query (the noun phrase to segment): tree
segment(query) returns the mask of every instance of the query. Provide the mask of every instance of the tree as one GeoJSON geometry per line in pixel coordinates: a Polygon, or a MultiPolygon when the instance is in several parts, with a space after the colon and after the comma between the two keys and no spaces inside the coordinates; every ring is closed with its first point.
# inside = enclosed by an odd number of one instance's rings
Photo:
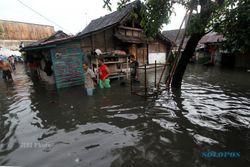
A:
{"type": "MultiPolygon", "coordinates": [[[[188,9],[194,9],[190,11],[196,11],[196,14],[191,17],[190,25],[188,26],[188,30],[190,37],[184,50],[174,73],[172,81],[171,86],[175,88],[181,88],[182,79],[189,61],[189,60],[193,55],[195,51],[197,45],[201,38],[207,33],[214,29],[220,30],[230,42],[231,39],[234,43],[234,47],[237,48],[240,46],[244,46],[243,42],[237,39],[237,35],[240,34],[243,40],[246,41],[244,34],[249,34],[248,30],[249,24],[249,10],[246,10],[246,4],[249,8],[249,0],[143,0],[145,1],[140,1],[143,5],[140,13],[142,18],[141,25],[145,31],[148,36],[154,36],[160,29],[163,23],[168,23],[170,15],[173,11],[173,5],[176,3],[180,4],[184,6],[188,9]],[[233,33],[236,28],[237,30],[237,26],[248,26],[241,30],[237,33],[233,33]],[[247,14],[248,18],[245,25],[241,25],[241,22],[247,14]],[[231,18],[235,14],[233,13],[238,13],[239,16],[231,18]],[[200,12],[198,12],[197,7],[200,6],[200,12]]],[[[129,0],[119,0],[119,6],[121,7],[131,1],[129,0]]],[[[112,0],[103,0],[105,5],[103,6],[110,6],[112,0]]],[[[250,39],[248,35],[248,43],[250,46],[250,39]]]]}
{"type": "Polygon", "coordinates": [[[173,75],[171,86],[175,88],[179,88],[181,87],[182,79],[184,74],[190,58],[192,57],[194,53],[198,43],[203,36],[210,31],[208,30],[208,26],[210,22],[212,14],[217,12],[217,10],[219,10],[223,3],[219,2],[218,1],[214,2],[211,0],[192,0],[187,4],[188,6],[186,7],[193,8],[197,8],[198,5],[200,5],[200,13],[198,13],[193,17],[191,23],[188,28],[189,30],[190,37],[183,51],[178,64],[177,65],[175,73],[173,75]]]}
{"type": "Polygon", "coordinates": [[[248,0],[242,0],[238,1],[234,1],[225,3],[225,8],[218,13],[218,14],[214,16],[214,20],[213,21],[215,26],[214,27],[216,32],[223,34],[225,38],[224,47],[232,53],[239,52],[237,53],[245,54],[249,54],[250,50],[250,30],[249,32],[250,26],[250,1],[248,0]]]}

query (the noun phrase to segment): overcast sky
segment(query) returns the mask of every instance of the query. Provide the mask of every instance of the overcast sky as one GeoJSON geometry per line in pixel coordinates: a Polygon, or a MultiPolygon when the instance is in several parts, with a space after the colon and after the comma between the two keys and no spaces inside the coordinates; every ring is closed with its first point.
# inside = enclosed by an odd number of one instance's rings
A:
{"type": "MultiPolygon", "coordinates": [[[[19,21],[24,22],[42,24],[51,25],[55,27],[55,30],[63,29],[66,33],[70,33],[75,34],[83,30],[88,23],[92,20],[101,17],[111,12],[103,8],[103,0],[0,0],[0,19],[5,20],[19,21]],[[19,1],[23,2],[25,4],[47,18],[53,22],[50,22],[22,4],[19,1]]],[[[164,30],[178,29],[185,13],[185,10],[179,6],[175,8],[177,16],[173,16],[171,19],[171,23],[167,26],[164,26],[164,30]]],[[[119,0],[113,0],[114,4],[112,10],[114,11],[116,8],[116,2],[119,0]]]]}

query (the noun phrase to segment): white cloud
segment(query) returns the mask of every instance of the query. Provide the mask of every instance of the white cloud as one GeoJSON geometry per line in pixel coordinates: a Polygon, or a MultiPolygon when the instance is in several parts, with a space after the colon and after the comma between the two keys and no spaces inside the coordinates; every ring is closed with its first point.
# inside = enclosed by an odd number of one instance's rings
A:
{"type": "MultiPolygon", "coordinates": [[[[59,25],[64,28],[64,31],[68,33],[70,32],[74,34],[81,31],[85,28],[86,24],[92,20],[100,17],[111,12],[103,8],[103,0],[72,0],[68,1],[64,0],[20,0],[24,3],[41,14],[59,25]]],[[[17,0],[0,0],[1,7],[0,8],[0,19],[17,21],[33,23],[51,25],[55,27],[55,31],[61,29],[61,28],[52,23],[35,13],[31,10],[24,6],[17,0]]],[[[179,27],[180,23],[175,21],[177,20],[176,17],[174,22],[173,20],[170,24],[174,27],[179,27]]],[[[115,7],[118,0],[113,0],[113,10],[115,10],[115,7]]],[[[179,16],[181,10],[176,12],[179,16]]],[[[167,29],[169,29],[171,26],[167,26],[167,29]]],[[[163,28],[166,29],[166,27],[163,28]]]]}
{"type": "Polygon", "coordinates": [[[163,30],[166,30],[179,29],[180,26],[183,19],[185,15],[186,11],[184,7],[180,5],[174,5],[174,7],[175,13],[172,14],[170,20],[171,20],[170,24],[166,25],[163,26],[163,30]]]}

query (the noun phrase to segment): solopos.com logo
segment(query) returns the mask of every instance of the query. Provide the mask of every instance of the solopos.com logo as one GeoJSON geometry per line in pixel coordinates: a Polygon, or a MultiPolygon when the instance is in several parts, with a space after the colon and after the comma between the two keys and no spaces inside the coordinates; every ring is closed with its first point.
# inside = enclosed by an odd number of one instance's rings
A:
{"type": "Polygon", "coordinates": [[[207,158],[239,158],[240,156],[240,152],[232,151],[206,151],[208,152],[203,152],[201,153],[202,157],[207,158]]]}

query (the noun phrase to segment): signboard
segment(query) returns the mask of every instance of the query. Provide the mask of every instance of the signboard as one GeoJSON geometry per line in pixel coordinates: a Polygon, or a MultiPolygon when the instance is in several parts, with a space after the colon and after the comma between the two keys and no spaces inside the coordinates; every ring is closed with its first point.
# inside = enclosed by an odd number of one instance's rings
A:
{"type": "Polygon", "coordinates": [[[57,88],[62,88],[74,86],[83,84],[84,78],[82,63],[83,61],[83,56],[80,49],[80,46],[75,44],[76,45],[71,44],[73,45],[58,46],[51,51],[55,79],[57,88]]]}
{"type": "Polygon", "coordinates": [[[154,64],[156,60],[157,63],[164,64],[166,63],[166,53],[149,53],[149,64],[154,64]]]}

